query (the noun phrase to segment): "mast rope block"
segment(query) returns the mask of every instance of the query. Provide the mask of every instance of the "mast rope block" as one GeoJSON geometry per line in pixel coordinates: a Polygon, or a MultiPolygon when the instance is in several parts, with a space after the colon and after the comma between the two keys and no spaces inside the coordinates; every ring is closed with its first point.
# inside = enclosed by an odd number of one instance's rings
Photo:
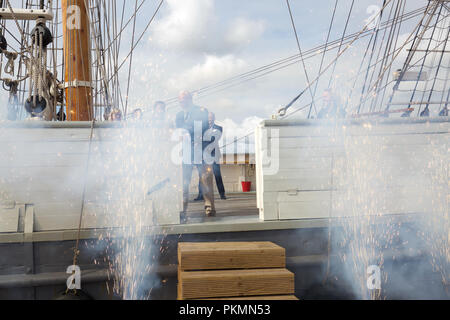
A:
{"type": "Polygon", "coordinates": [[[31,33],[33,42],[40,45],[38,40],[35,39],[37,35],[41,36],[43,41],[42,42],[42,49],[47,48],[48,45],[53,42],[53,37],[51,32],[47,26],[43,22],[39,22],[36,26],[32,31],[31,33]]]}

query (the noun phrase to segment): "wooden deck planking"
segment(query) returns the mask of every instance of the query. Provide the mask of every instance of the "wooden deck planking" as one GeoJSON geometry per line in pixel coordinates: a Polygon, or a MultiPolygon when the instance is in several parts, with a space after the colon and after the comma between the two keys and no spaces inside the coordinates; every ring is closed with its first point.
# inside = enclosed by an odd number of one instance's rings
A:
{"type": "MultiPolygon", "coordinates": [[[[256,206],[256,200],[255,193],[238,193],[234,194],[227,194],[227,200],[222,200],[215,194],[215,204],[217,213],[217,217],[206,217],[204,210],[204,201],[190,202],[189,204],[187,212],[188,219],[193,220],[191,219],[202,221],[216,221],[225,218],[230,218],[240,216],[247,216],[251,215],[256,216],[258,215],[258,210],[256,206]]],[[[192,195],[193,199],[196,195],[192,195]]]]}

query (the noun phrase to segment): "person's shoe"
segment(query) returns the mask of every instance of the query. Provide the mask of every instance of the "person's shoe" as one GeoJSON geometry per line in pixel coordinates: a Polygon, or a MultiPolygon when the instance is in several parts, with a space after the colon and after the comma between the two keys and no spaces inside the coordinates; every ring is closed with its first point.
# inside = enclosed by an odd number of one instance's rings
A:
{"type": "Polygon", "coordinates": [[[196,201],[203,201],[204,199],[204,197],[200,195],[198,197],[193,200],[196,201]]]}
{"type": "Polygon", "coordinates": [[[410,117],[410,116],[412,112],[413,111],[408,111],[410,110],[406,111],[401,115],[401,117],[406,118],[406,117],[410,117]]]}
{"type": "Polygon", "coordinates": [[[205,209],[205,213],[207,217],[212,217],[216,215],[216,211],[210,207],[206,207],[205,209]]]}
{"type": "Polygon", "coordinates": [[[420,114],[420,117],[428,117],[430,116],[430,112],[428,108],[424,109],[420,114]]]}
{"type": "Polygon", "coordinates": [[[225,200],[228,198],[223,194],[224,195],[220,195],[220,199],[225,200]]]}

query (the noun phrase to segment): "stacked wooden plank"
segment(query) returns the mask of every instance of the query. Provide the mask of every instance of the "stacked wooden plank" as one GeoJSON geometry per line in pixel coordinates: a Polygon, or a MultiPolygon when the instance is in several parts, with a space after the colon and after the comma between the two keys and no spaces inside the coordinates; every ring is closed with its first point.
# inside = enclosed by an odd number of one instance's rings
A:
{"type": "Polygon", "coordinates": [[[280,300],[284,299],[288,300],[297,299],[293,296],[294,290],[294,274],[285,268],[286,264],[285,249],[271,242],[206,242],[194,243],[187,242],[178,244],[178,261],[179,265],[178,276],[178,300],[203,299],[229,299],[280,300]]]}

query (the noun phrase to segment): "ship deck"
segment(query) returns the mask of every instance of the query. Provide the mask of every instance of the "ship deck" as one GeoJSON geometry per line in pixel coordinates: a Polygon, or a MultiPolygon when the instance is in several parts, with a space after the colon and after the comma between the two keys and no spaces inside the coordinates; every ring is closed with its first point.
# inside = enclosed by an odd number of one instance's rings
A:
{"type": "MultiPolygon", "coordinates": [[[[279,230],[326,228],[330,222],[328,218],[320,218],[298,219],[265,221],[260,219],[258,210],[256,206],[256,193],[252,192],[248,193],[235,193],[227,195],[227,200],[221,200],[217,197],[215,201],[217,214],[215,217],[206,217],[203,212],[203,201],[198,202],[190,201],[187,213],[187,220],[185,224],[153,226],[146,229],[142,236],[159,235],[180,235],[218,233],[279,230]]],[[[79,237],[82,239],[102,239],[110,237],[114,237],[115,233],[113,229],[100,228],[98,229],[82,229],[79,235],[77,230],[68,229],[51,231],[35,232],[31,234],[19,233],[0,233],[0,243],[48,242],[61,241],[70,241],[75,240],[79,237]]],[[[414,215],[404,214],[390,216],[396,221],[407,221],[413,218],[414,215]]]]}
{"type": "MultiPolygon", "coordinates": [[[[155,226],[147,228],[145,234],[152,235],[192,234],[253,231],[295,229],[321,227],[325,227],[328,223],[327,219],[307,219],[276,221],[264,221],[259,218],[259,212],[256,206],[256,192],[248,193],[235,193],[227,194],[226,201],[216,197],[215,202],[217,213],[215,217],[206,217],[203,210],[204,205],[202,201],[190,201],[187,213],[187,220],[185,224],[155,226]]],[[[23,233],[0,233],[0,243],[63,241],[75,240],[78,236],[78,230],[57,230],[53,231],[36,232],[26,235],[23,233]]],[[[104,238],[115,234],[113,230],[105,229],[82,229],[80,235],[80,239],[93,239],[104,238]]]]}
{"type": "MultiPolygon", "coordinates": [[[[155,226],[149,227],[145,230],[144,235],[156,235],[197,234],[231,232],[259,231],[326,227],[328,223],[328,219],[307,219],[276,221],[264,221],[259,218],[259,214],[256,204],[256,193],[251,192],[249,193],[233,193],[227,195],[227,200],[215,199],[216,209],[217,213],[215,217],[205,217],[203,209],[203,202],[190,201],[187,213],[187,220],[185,224],[155,226]]],[[[78,230],[57,230],[53,231],[35,232],[31,234],[17,233],[0,233],[0,243],[44,242],[61,241],[69,241],[77,239],[78,235],[78,230]]],[[[80,239],[96,239],[114,236],[114,230],[106,229],[82,229],[80,233],[80,239]]]]}
{"type": "MultiPolygon", "coordinates": [[[[256,203],[256,193],[241,194],[229,194],[226,201],[216,199],[217,217],[204,217],[202,202],[190,202],[187,224],[149,227],[142,235],[144,239],[142,243],[150,249],[148,256],[149,261],[158,261],[145,281],[151,285],[144,288],[149,295],[149,299],[177,299],[177,248],[179,242],[220,241],[271,241],[285,248],[287,268],[295,274],[296,296],[307,299],[328,298],[349,299],[353,297],[348,283],[344,280],[324,287],[320,284],[323,279],[328,259],[335,269],[333,274],[337,279],[345,279],[345,275],[341,272],[339,252],[329,254],[328,249],[330,219],[326,218],[267,221],[260,220],[256,203]],[[155,288],[151,287],[154,280],[160,284],[155,288]]],[[[64,272],[73,259],[73,250],[78,234],[78,230],[60,230],[30,233],[0,234],[0,255],[5,263],[0,265],[0,299],[53,299],[56,292],[64,292],[68,274],[64,272]]],[[[111,245],[114,252],[114,237],[120,237],[121,232],[108,229],[82,229],[80,235],[80,251],[79,264],[83,272],[83,288],[95,299],[121,299],[106,289],[106,284],[112,286],[108,262],[114,260],[105,249],[111,245]]],[[[400,249],[387,249],[386,256],[395,256],[395,262],[404,261],[408,267],[415,269],[426,251],[422,248],[404,248],[403,244],[400,249]]],[[[386,217],[388,222],[402,226],[400,232],[407,237],[418,236],[413,226],[402,222],[414,221],[414,214],[399,214],[386,217]]],[[[426,279],[439,279],[439,275],[428,270],[426,275],[419,277],[415,283],[422,289],[426,279]]],[[[439,287],[433,297],[438,298],[446,297],[444,288],[439,287]]],[[[418,293],[410,298],[423,298],[422,291],[417,289],[403,294],[418,293]]],[[[396,271],[391,262],[385,262],[387,273],[396,271]]],[[[333,228],[332,237],[338,239],[340,235],[339,228],[333,228]]],[[[376,223],[383,223],[385,217],[378,217],[376,223]]],[[[396,298],[397,287],[394,286],[392,298],[396,298]]]]}

